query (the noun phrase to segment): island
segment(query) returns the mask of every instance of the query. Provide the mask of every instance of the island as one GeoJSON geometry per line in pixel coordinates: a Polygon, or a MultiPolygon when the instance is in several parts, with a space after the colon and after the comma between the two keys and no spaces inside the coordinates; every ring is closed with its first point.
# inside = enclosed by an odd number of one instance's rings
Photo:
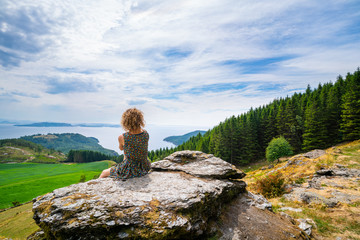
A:
{"type": "Polygon", "coordinates": [[[187,141],[192,137],[197,135],[200,134],[202,135],[206,133],[206,131],[198,130],[179,136],[170,136],[163,139],[164,141],[172,143],[177,146],[187,141]]]}

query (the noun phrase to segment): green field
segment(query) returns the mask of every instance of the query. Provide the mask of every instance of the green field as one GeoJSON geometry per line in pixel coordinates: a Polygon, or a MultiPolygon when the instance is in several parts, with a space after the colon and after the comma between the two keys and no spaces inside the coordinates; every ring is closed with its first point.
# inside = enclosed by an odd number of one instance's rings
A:
{"type": "Polygon", "coordinates": [[[32,209],[32,203],[28,203],[18,207],[10,209],[6,211],[0,212],[0,239],[4,239],[23,240],[27,239],[28,236],[34,232],[39,229],[35,222],[32,218],[33,214],[32,209]]]}
{"type": "Polygon", "coordinates": [[[102,162],[97,162],[77,164],[48,164],[22,163],[0,164],[0,209],[11,207],[13,202],[23,203],[29,201],[38,196],[52,191],[55,189],[70,185],[79,182],[81,176],[86,175],[86,181],[92,179],[113,163],[112,161],[100,161],[102,162]]]}

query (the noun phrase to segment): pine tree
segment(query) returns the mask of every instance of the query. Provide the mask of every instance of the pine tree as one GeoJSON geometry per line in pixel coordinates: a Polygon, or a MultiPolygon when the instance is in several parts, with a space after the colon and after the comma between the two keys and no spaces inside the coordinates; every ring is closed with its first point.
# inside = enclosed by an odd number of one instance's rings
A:
{"type": "Polygon", "coordinates": [[[346,78],[347,83],[346,92],[343,97],[342,112],[341,116],[342,120],[341,125],[341,130],[343,134],[343,140],[353,140],[360,139],[360,68],[352,75],[348,74],[346,78]]]}
{"type": "Polygon", "coordinates": [[[313,95],[305,112],[305,121],[304,123],[305,131],[303,135],[303,150],[311,150],[317,148],[323,148],[326,144],[325,140],[326,136],[324,136],[324,132],[326,132],[326,128],[324,124],[321,105],[320,106],[319,93],[318,91],[313,93],[313,95]]]}

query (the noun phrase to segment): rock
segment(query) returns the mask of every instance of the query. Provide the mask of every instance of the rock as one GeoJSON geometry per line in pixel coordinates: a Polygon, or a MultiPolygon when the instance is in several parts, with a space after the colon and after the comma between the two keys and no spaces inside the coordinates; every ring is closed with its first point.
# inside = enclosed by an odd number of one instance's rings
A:
{"type": "Polygon", "coordinates": [[[301,239],[311,239],[307,234],[292,223],[290,219],[278,215],[267,210],[262,210],[250,204],[243,204],[247,202],[247,198],[246,194],[241,194],[239,197],[231,202],[226,209],[226,211],[221,214],[218,220],[213,223],[215,227],[218,231],[217,235],[212,239],[227,240],[233,239],[238,240],[242,239],[253,240],[263,239],[266,240],[278,240],[301,239]]]}
{"type": "Polygon", "coordinates": [[[309,181],[308,182],[308,188],[312,188],[320,190],[320,189],[324,189],[321,186],[321,182],[325,176],[319,176],[321,177],[316,176],[314,177],[309,181]]]}
{"type": "Polygon", "coordinates": [[[304,154],[301,155],[303,156],[311,159],[315,159],[322,156],[326,154],[326,152],[324,150],[316,149],[314,150],[313,150],[304,154]]]}
{"type": "Polygon", "coordinates": [[[249,206],[253,206],[259,209],[263,210],[268,209],[266,210],[272,211],[272,204],[264,197],[260,194],[256,194],[249,192],[247,192],[247,196],[248,197],[244,198],[241,199],[246,201],[244,203],[248,204],[249,206]]]}
{"type": "Polygon", "coordinates": [[[350,169],[343,167],[339,167],[341,168],[337,168],[331,169],[333,168],[327,169],[323,169],[316,171],[316,175],[321,176],[332,176],[349,177],[356,177],[360,176],[360,170],[358,169],[350,169]]]}
{"type": "Polygon", "coordinates": [[[198,151],[192,151],[186,150],[184,151],[176,152],[167,157],[163,160],[152,163],[152,169],[159,171],[181,171],[185,172],[194,176],[208,178],[206,177],[221,179],[226,178],[239,179],[243,178],[246,174],[242,171],[236,168],[232,165],[210,154],[206,154],[198,151]]]}
{"type": "Polygon", "coordinates": [[[45,235],[44,231],[40,230],[38,231],[37,231],[33,233],[29,236],[28,237],[27,239],[38,240],[40,240],[45,239],[45,235]]]}
{"type": "Polygon", "coordinates": [[[283,212],[278,213],[283,217],[291,222],[291,223],[296,224],[295,220],[289,215],[283,212]]]}
{"type": "Polygon", "coordinates": [[[335,173],[334,172],[332,169],[323,169],[316,171],[316,174],[320,176],[334,176],[335,173]]]}
{"type": "Polygon", "coordinates": [[[306,232],[306,235],[307,233],[310,237],[312,230],[312,225],[308,224],[308,222],[304,219],[298,219],[299,223],[300,221],[299,228],[306,232]]]}
{"type": "Polygon", "coordinates": [[[220,214],[221,206],[244,190],[245,186],[243,182],[234,183],[229,181],[212,180],[195,178],[183,173],[152,172],[144,177],[129,179],[125,181],[116,181],[110,178],[90,181],[55,190],[51,193],[36,199],[33,205],[34,218],[36,222],[44,231],[48,238],[73,239],[97,239],[105,235],[111,238],[117,238],[120,234],[124,239],[143,238],[159,239],[163,236],[174,237],[175,232],[179,236],[199,236],[205,231],[208,218],[215,217],[220,214]]]}
{"type": "Polygon", "coordinates": [[[304,202],[308,204],[324,204],[328,207],[332,208],[336,206],[338,204],[338,200],[334,198],[326,198],[317,194],[313,192],[304,192],[300,194],[300,199],[304,202]]]}
{"type": "Polygon", "coordinates": [[[327,207],[332,208],[336,206],[339,202],[339,201],[336,197],[328,198],[324,197],[316,193],[307,190],[303,188],[295,188],[291,193],[282,195],[284,198],[290,201],[299,201],[303,202],[307,204],[323,204],[327,207]]]}
{"type": "Polygon", "coordinates": [[[237,239],[275,239],[270,236],[275,236],[279,239],[286,239],[290,236],[296,236],[296,239],[307,239],[307,235],[294,225],[267,210],[271,208],[271,204],[260,195],[253,194],[245,190],[246,184],[242,181],[233,179],[245,175],[233,166],[213,156],[199,152],[183,151],[171,155],[159,163],[153,164],[153,170],[146,176],[119,181],[109,178],[93,180],[54,190],[53,192],[36,198],[33,204],[34,219],[43,232],[43,239],[105,239],[140,239],[202,239],[214,236],[224,239],[228,236],[241,236],[237,239]],[[237,220],[236,222],[226,221],[227,216],[237,220]],[[221,225],[217,219],[222,219],[221,225]],[[260,228],[265,230],[257,232],[260,228]]]}
{"type": "Polygon", "coordinates": [[[285,207],[283,207],[278,210],[285,211],[290,211],[296,212],[300,212],[304,211],[300,208],[285,207]]]}
{"type": "Polygon", "coordinates": [[[338,168],[345,168],[345,166],[341,164],[336,164],[334,165],[338,168]]]}
{"type": "Polygon", "coordinates": [[[292,165],[301,166],[304,164],[302,155],[298,155],[293,157],[289,160],[288,160],[286,164],[283,168],[286,168],[292,165]]]}
{"type": "Polygon", "coordinates": [[[358,195],[354,195],[350,194],[335,190],[330,194],[334,196],[333,199],[339,202],[348,203],[346,204],[351,204],[355,202],[360,201],[360,196],[358,195]]]}

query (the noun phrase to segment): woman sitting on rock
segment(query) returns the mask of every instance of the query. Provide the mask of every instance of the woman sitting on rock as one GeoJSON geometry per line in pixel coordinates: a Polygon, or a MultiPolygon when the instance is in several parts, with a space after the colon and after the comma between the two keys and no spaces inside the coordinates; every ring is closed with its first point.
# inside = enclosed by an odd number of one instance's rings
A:
{"type": "Polygon", "coordinates": [[[130,178],[143,176],[147,174],[151,168],[151,164],[147,157],[148,153],[148,147],[149,135],[146,130],[141,127],[145,126],[143,114],[141,111],[135,108],[130,108],[123,113],[121,121],[121,125],[126,132],[118,137],[119,146],[120,150],[124,150],[124,160],[120,163],[110,168],[103,170],[99,178],[104,178],[109,176],[119,180],[120,179],[126,179],[130,178]]]}

